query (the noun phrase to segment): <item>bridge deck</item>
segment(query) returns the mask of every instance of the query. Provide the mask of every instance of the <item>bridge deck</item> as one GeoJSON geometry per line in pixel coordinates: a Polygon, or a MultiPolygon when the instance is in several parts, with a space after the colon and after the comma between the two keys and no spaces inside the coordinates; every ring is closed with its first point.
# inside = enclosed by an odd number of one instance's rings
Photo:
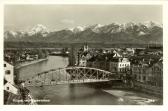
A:
{"type": "Polygon", "coordinates": [[[56,82],[58,81],[53,81],[42,83],[43,82],[28,84],[30,83],[26,83],[26,86],[48,86],[51,85],[49,86],[54,85],[69,84],[75,84],[88,83],[93,83],[100,82],[104,82],[111,81],[107,79],[103,80],[99,80],[89,79],[87,80],[78,80],[64,81],[60,81],[56,82]]]}

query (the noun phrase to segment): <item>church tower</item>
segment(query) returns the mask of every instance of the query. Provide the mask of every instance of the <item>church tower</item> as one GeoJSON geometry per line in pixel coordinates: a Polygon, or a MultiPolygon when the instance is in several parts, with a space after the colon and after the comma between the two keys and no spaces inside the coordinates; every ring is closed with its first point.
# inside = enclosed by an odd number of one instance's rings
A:
{"type": "Polygon", "coordinates": [[[89,48],[87,44],[86,42],[84,45],[84,52],[86,52],[90,49],[89,48]]]}

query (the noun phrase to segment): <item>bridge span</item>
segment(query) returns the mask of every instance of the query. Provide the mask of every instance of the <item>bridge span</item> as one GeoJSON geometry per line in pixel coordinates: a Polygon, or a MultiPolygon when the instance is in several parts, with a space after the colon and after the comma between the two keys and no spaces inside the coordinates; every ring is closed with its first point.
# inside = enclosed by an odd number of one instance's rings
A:
{"type": "Polygon", "coordinates": [[[95,68],[87,67],[67,67],[63,68],[53,69],[51,70],[39,73],[32,77],[26,80],[25,83],[26,86],[36,86],[51,85],[68,84],[75,84],[99,82],[106,82],[112,80],[119,80],[116,75],[115,73],[111,73],[111,72],[95,68]]]}

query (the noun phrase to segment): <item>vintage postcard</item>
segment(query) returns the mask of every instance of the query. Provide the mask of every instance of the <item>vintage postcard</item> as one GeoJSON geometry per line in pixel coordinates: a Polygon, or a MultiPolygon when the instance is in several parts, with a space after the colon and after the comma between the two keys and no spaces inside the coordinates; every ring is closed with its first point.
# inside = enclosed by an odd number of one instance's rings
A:
{"type": "Polygon", "coordinates": [[[3,97],[3,104],[6,105],[118,105],[116,106],[125,105],[153,105],[162,106],[164,98],[163,91],[163,34],[163,4],[159,3],[152,4],[151,3],[143,4],[107,4],[96,3],[86,4],[37,4],[4,3],[3,8],[4,23],[3,26],[3,70],[3,97]]]}

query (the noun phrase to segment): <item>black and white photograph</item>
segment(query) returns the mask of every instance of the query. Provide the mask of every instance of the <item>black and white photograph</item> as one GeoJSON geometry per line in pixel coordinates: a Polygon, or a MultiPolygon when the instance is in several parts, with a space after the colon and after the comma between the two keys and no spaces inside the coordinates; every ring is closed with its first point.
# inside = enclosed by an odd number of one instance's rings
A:
{"type": "Polygon", "coordinates": [[[3,104],[6,105],[118,105],[155,105],[159,106],[163,105],[163,21],[163,5],[159,4],[75,4],[5,4],[4,6],[3,45],[3,74],[0,75],[3,76],[3,104]]]}

